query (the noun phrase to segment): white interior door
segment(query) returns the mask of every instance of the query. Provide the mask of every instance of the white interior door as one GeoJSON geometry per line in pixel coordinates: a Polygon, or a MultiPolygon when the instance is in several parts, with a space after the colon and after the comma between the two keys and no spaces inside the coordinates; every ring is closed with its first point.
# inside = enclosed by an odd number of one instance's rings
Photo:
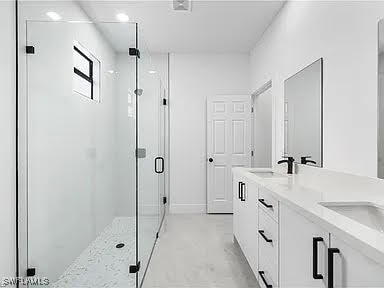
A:
{"type": "Polygon", "coordinates": [[[207,101],[207,201],[207,213],[233,213],[232,188],[232,167],[250,167],[251,163],[251,97],[248,95],[225,95],[210,97],[207,101]]]}

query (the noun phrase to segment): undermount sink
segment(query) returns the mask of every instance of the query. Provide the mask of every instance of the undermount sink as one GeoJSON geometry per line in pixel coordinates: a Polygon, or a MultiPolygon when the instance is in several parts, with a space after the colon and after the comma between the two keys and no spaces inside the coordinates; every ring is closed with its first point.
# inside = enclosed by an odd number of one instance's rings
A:
{"type": "Polygon", "coordinates": [[[286,178],[286,176],[270,171],[252,171],[254,172],[250,172],[262,178],[286,178]]]}
{"type": "Polygon", "coordinates": [[[318,203],[325,207],[345,216],[362,224],[378,231],[384,233],[384,209],[372,203],[368,202],[325,202],[321,203],[318,203]]]}

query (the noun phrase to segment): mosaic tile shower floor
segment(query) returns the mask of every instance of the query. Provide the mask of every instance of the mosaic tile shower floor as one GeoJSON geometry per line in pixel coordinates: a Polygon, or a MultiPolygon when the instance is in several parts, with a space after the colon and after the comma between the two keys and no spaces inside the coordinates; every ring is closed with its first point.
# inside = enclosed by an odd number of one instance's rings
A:
{"type": "Polygon", "coordinates": [[[123,288],[135,288],[136,280],[135,274],[129,274],[129,265],[135,262],[135,218],[131,217],[119,217],[114,219],[112,223],[91,243],[67,269],[59,278],[56,282],[51,285],[52,288],[94,288],[98,287],[123,288]],[[120,248],[115,248],[118,243],[125,243],[124,247],[120,248]]]}

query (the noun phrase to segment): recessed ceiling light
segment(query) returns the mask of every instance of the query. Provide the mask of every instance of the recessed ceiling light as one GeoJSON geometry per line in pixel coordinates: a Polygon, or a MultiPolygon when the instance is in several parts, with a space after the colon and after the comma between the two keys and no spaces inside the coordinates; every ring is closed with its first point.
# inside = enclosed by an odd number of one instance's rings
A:
{"type": "Polygon", "coordinates": [[[151,74],[154,74],[158,72],[154,70],[149,70],[151,71],[147,71],[151,74]]]}
{"type": "Polygon", "coordinates": [[[128,22],[129,20],[129,16],[124,13],[120,13],[116,14],[116,19],[121,22],[128,22]]]}
{"type": "Polygon", "coordinates": [[[56,21],[63,19],[62,18],[58,13],[51,11],[49,12],[48,12],[45,14],[53,20],[56,21]]]}

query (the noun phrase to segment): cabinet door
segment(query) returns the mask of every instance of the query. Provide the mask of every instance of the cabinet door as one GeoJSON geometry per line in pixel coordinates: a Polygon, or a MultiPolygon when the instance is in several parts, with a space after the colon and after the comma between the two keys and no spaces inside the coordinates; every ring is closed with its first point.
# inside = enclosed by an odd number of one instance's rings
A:
{"type": "Polygon", "coordinates": [[[239,236],[240,214],[240,210],[239,187],[240,179],[238,175],[237,174],[233,174],[233,233],[237,241],[239,241],[239,236]]]}
{"type": "Polygon", "coordinates": [[[338,249],[338,253],[333,253],[329,256],[329,260],[333,262],[333,269],[329,269],[328,273],[328,277],[332,276],[333,272],[333,283],[330,283],[329,288],[338,287],[348,288],[352,287],[371,288],[380,288],[384,287],[384,266],[377,263],[343,241],[331,234],[330,247],[338,249]]]}
{"type": "Polygon", "coordinates": [[[234,203],[233,208],[233,232],[240,247],[245,254],[245,243],[246,235],[244,226],[245,210],[245,198],[244,193],[246,189],[245,185],[245,179],[243,176],[235,174],[234,178],[233,187],[233,194],[234,198],[233,199],[234,203]],[[241,191],[244,191],[240,194],[241,191]]]}
{"type": "Polygon", "coordinates": [[[326,259],[329,240],[329,233],[280,202],[279,224],[280,234],[280,259],[279,263],[280,271],[280,287],[293,287],[297,288],[322,287],[327,287],[327,264],[326,259]]]}
{"type": "Polygon", "coordinates": [[[255,275],[258,275],[258,211],[258,185],[252,181],[245,181],[245,193],[244,212],[242,215],[242,220],[243,230],[245,241],[245,255],[255,275]]]}
{"type": "Polygon", "coordinates": [[[238,212],[239,210],[237,222],[238,220],[238,230],[237,239],[242,250],[244,254],[246,254],[247,236],[246,224],[247,220],[246,210],[247,194],[246,196],[247,190],[247,185],[248,185],[245,177],[239,177],[241,196],[240,194],[240,199],[238,199],[238,212]]]}

